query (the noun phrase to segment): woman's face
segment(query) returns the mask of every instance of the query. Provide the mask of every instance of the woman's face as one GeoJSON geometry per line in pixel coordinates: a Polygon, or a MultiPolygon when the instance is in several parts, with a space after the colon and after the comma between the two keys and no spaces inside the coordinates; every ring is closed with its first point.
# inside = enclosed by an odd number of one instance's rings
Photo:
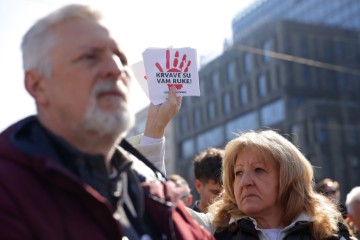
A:
{"type": "Polygon", "coordinates": [[[234,183],[234,192],[237,205],[239,209],[247,215],[257,220],[258,225],[262,218],[270,219],[274,218],[278,219],[279,214],[281,214],[281,209],[277,198],[279,191],[279,170],[271,160],[265,157],[256,150],[246,149],[241,151],[237,157],[235,162],[234,171],[235,176],[234,183]]]}

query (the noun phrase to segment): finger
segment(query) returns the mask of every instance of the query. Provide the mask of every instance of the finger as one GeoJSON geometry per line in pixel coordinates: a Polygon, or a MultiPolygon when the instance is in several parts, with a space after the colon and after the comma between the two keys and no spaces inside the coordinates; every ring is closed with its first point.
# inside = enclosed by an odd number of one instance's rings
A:
{"type": "Polygon", "coordinates": [[[176,87],[174,86],[172,86],[169,91],[168,98],[170,103],[176,104],[177,102],[176,91],[176,87]]]}

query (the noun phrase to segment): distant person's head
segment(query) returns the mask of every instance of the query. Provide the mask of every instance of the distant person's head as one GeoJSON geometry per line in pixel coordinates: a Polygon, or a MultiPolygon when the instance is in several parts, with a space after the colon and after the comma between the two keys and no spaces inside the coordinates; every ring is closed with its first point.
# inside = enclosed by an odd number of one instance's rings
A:
{"type": "Polygon", "coordinates": [[[131,78],[126,57],[111,36],[107,28],[100,24],[100,14],[85,6],[79,5],[68,5],[41,19],[33,25],[25,35],[22,42],[23,66],[25,73],[25,87],[35,101],[40,122],[46,127],[64,138],[69,142],[80,149],[88,151],[92,149],[84,149],[80,142],[85,138],[90,141],[99,140],[93,146],[108,148],[132,126],[134,117],[128,109],[129,87],[131,78]]]}
{"type": "Polygon", "coordinates": [[[193,161],[195,181],[195,187],[200,196],[198,207],[201,212],[206,212],[208,206],[219,194],[222,190],[221,173],[222,165],[222,161],[224,154],[224,150],[210,147],[196,156],[193,161]]]}
{"type": "Polygon", "coordinates": [[[330,178],[326,178],[322,180],[317,184],[317,191],[322,194],[329,198],[338,202],[340,199],[340,186],[338,182],[330,178]]]}
{"type": "Polygon", "coordinates": [[[183,188],[184,190],[182,195],[181,198],[187,207],[191,207],[192,201],[192,197],[191,190],[187,181],[181,176],[177,174],[173,174],[169,176],[168,179],[172,181],[176,184],[176,186],[183,188]]]}
{"type": "Polygon", "coordinates": [[[358,187],[354,187],[347,195],[345,204],[346,204],[347,209],[348,213],[348,217],[351,222],[355,225],[357,231],[359,231],[360,229],[360,186],[356,186],[358,187]]]}
{"type": "Polygon", "coordinates": [[[303,213],[315,219],[313,225],[315,239],[325,239],[322,237],[332,235],[337,228],[337,221],[340,215],[335,206],[330,200],[314,191],[314,172],[311,164],[299,150],[287,139],[275,131],[271,130],[245,131],[225,145],[225,155],[223,161],[223,178],[224,191],[209,208],[209,212],[214,216],[214,225],[215,229],[227,228],[231,219],[240,219],[244,217],[249,217],[255,220],[259,228],[282,228],[287,226],[303,213]]]}

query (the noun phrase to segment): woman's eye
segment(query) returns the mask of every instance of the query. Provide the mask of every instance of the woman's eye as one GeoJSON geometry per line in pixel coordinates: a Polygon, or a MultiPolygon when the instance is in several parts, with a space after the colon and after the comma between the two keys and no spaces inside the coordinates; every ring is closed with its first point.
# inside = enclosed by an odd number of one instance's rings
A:
{"type": "Polygon", "coordinates": [[[256,168],[255,171],[255,172],[260,173],[264,172],[264,169],[260,168],[256,168]]]}
{"type": "Polygon", "coordinates": [[[243,171],[236,171],[235,174],[235,176],[242,176],[243,175],[243,171]]]}

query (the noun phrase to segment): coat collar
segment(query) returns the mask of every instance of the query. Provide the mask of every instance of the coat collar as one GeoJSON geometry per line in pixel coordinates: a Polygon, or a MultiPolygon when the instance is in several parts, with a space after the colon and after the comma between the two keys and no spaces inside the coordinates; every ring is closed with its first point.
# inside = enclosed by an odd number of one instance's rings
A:
{"type": "MultiPolygon", "coordinates": [[[[305,223],[316,221],[305,213],[303,212],[302,212],[287,226],[282,230],[285,231],[293,227],[296,223],[301,222],[307,222],[305,223]]],[[[242,219],[246,219],[251,221],[254,224],[255,228],[255,229],[260,230],[255,219],[247,216],[241,216],[237,217],[231,217],[230,222],[229,220],[229,225],[242,219]]]]}

